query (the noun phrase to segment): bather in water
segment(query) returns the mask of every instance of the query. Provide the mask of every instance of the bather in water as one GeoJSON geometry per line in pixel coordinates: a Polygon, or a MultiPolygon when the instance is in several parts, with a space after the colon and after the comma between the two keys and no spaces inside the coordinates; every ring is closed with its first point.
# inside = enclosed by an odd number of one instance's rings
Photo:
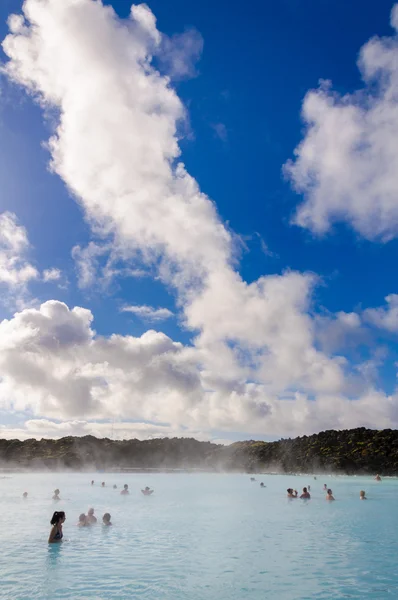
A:
{"type": "Polygon", "coordinates": [[[83,513],[82,512],[79,516],[79,519],[77,525],[79,527],[85,527],[90,525],[90,523],[88,520],[87,516],[83,513]]]}
{"type": "Polygon", "coordinates": [[[89,524],[97,523],[97,519],[94,515],[94,508],[90,508],[88,511],[87,520],[89,524]]]}
{"type": "Polygon", "coordinates": [[[310,493],[308,491],[307,487],[305,487],[304,486],[303,491],[300,497],[301,499],[308,500],[311,498],[310,493]]]}
{"type": "Polygon", "coordinates": [[[60,491],[58,488],[54,490],[54,494],[52,498],[52,499],[56,501],[60,501],[61,500],[59,496],[60,492],[60,491]]]}
{"type": "Polygon", "coordinates": [[[360,493],[360,500],[367,500],[365,491],[363,490],[361,490],[360,493]]]}
{"type": "Polygon", "coordinates": [[[26,492],[23,493],[23,497],[25,500],[28,496],[28,493],[26,492]]]}
{"type": "Polygon", "coordinates": [[[331,489],[330,488],[327,490],[326,499],[326,500],[330,501],[334,501],[335,499],[333,495],[333,493],[331,489]]]}
{"type": "Polygon", "coordinates": [[[66,519],[65,512],[61,511],[55,511],[52,518],[50,522],[52,527],[48,541],[48,543],[57,543],[61,541],[63,537],[63,533],[62,526],[66,519]]]}
{"type": "Polygon", "coordinates": [[[140,491],[145,495],[149,496],[150,495],[155,491],[151,489],[147,486],[148,487],[144,487],[146,488],[140,491]]]}
{"type": "Polygon", "coordinates": [[[129,494],[128,485],[129,484],[124,484],[124,489],[119,493],[122,495],[127,495],[129,494]]]}
{"type": "Polygon", "coordinates": [[[289,499],[296,498],[298,497],[298,493],[297,490],[293,490],[292,488],[288,488],[287,491],[287,496],[289,499]]]}
{"type": "Polygon", "coordinates": [[[111,519],[111,515],[109,513],[105,513],[103,516],[103,525],[108,526],[112,526],[111,519]]]}

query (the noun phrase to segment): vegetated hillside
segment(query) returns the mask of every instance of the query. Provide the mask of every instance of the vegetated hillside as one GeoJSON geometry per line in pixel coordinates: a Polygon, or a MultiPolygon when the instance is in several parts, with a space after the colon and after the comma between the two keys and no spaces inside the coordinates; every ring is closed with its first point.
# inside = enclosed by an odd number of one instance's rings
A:
{"type": "Polygon", "coordinates": [[[185,438],[113,441],[107,438],[99,439],[92,436],[63,438],[58,440],[0,440],[0,466],[5,467],[41,468],[98,469],[125,468],[198,469],[249,472],[264,472],[268,471],[313,473],[329,471],[350,474],[373,474],[398,475],[398,431],[389,429],[378,431],[360,428],[346,431],[327,431],[315,435],[270,442],[247,441],[225,446],[185,438]]]}
{"type": "Polygon", "coordinates": [[[56,440],[41,440],[29,439],[24,441],[14,440],[0,440],[0,466],[5,467],[9,465],[20,467],[46,468],[93,469],[124,468],[208,468],[207,460],[219,446],[208,442],[200,442],[194,439],[183,438],[163,439],[154,439],[142,441],[136,439],[120,441],[114,441],[107,438],[98,439],[92,436],[78,437],[69,436],[56,440]]]}
{"type": "Polygon", "coordinates": [[[305,436],[293,439],[283,439],[276,442],[238,442],[226,448],[223,453],[229,457],[225,462],[226,468],[239,465],[248,472],[254,472],[273,468],[282,472],[303,472],[307,473],[330,472],[349,474],[371,474],[378,473],[388,475],[398,475],[398,430],[371,430],[363,428],[339,431],[331,430],[309,436],[305,436]]]}

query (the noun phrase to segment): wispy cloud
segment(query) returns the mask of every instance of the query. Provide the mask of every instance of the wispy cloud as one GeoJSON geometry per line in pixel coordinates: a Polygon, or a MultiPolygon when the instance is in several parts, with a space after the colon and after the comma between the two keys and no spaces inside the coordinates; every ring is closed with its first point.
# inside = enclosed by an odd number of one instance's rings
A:
{"type": "Polygon", "coordinates": [[[125,306],[120,311],[131,313],[144,320],[151,321],[155,322],[165,320],[173,316],[173,312],[166,308],[154,308],[150,306],[146,305],[131,305],[125,306]]]}
{"type": "Polygon", "coordinates": [[[161,37],[161,43],[156,54],[159,62],[162,68],[168,75],[174,79],[184,79],[196,77],[198,74],[196,66],[201,57],[203,49],[203,38],[199,31],[194,28],[190,28],[180,34],[175,34],[170,37],[163,34],[161,37]]]}
{"type": "Polygon", "coordinates": [[[62,272],[57,268],[51,268],[43,271],[43,281],[46,282],[59,281],[62,277],[62,272]]]}
{"type": "Polygon", "coordinates": [[[220,122],[216,123],[213,123],[211,126],[214,132],[215,136],[225,143],[228,141],[228,131],[224,123],[220,122]]]}

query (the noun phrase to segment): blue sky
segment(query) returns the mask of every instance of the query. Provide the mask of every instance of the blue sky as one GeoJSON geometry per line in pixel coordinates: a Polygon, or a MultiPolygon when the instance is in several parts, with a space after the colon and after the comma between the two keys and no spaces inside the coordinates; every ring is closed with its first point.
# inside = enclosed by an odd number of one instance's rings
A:
{"type": "MultiPolygon", "coordinates": [[[[60,164],[50,172],[51,152],[45,144],[63,118],[70,126],[79,97],[77,67],[68,68],[68,48],[48,56],[50,33],[63,44],[70,40],[70,63],[87,69],[85,79],[105,68],[118,49],[118,32],[112,25],[131,22],[129,2],[106,2],[116,13],[111,19],[102,4],[79,0],[81,15],[78,25],[58,0],[27,0],[27,34],[15,28],[14,39],[28,35],[32,45],[5,47],[1,57],[6,69],[1,79],[0,112],[1,139],[0,170],[1,185],[0,213],[16,215],[10,227],[25,229],[27,240],[21,260],[38,271],[23,282],[9,284],[3,276],[2,327],[10,339],[3,352],[0,424],[6,437],[58,436],[68,432],[105,434],[111,420],[117,419],[120,436],[195,435],[204,439],[272,438],[337,427],[397,425],[396,374],[398,322],[395,273],[398,245],[398,201],[394,195],[394,146],[387,133],[395,128],[394,95],[396,73],[388,60],[398,52],[391,22],[392,2],[347,2],[285,0],[252,4],[249,11],[237,3],[150,2],[149,8],[157,20],[149,35],[143,19],[130,32],[132,48],[141,43],[149,65],[171,79],[169,87],[180,104],[169,111],[166,97],[159,111],[179,133],[157,141],[156,127],[145,132],[123,122],[123,106],[104,94],[92,95],[89,130],[74,128],[60,164]],[[148,211],[135,201],[140,189],[122,201],[118,215],[113,209],[121,193],[146,173],[145,150],[150,135],[151,154],[161,147],[167,157],[172,139],[177,140],[182,154],[165,159],[173,168],[180,159],[201,190],[214,202],[219,215],[203,221],[203,232],[219,223],[230,239],[202,238],[207,255],[194,254],[201,242],[193,244],[189,272],[176,236],[166,237],[171,251],[163,250],[162,226],[145,234],[134,226],[148,211]],[[167,370],[182,372],[184,381],[161,380],[155,390],[139,379],[149,364],[121,357],[112,374],[102,374],[107,394],[85,380],[83,388],[66,393],[73,368],[70,353],[87,357],[87,365],[103,365],[108,359],[95,346],[115,334],[140,339],[149,329],[165,335],[179,365],[167,365],[167,370]],[[65,176],[64,167],[84,142],[88,161],[105,138],[95,138],[95,118],[102,115],[101,101],[116,125],[104,147],[126,148],[131,154],[131,173],[116,185],[109,170],[102,178],[97,199],[89,198],[94,179],[83,183],[85,155],[65,176]],[[55,308],[49,318],[60,354],[51,354],[36,320],[41,318],[40,304],[53,300],[92,311],[94,336],[85,320],[73,350],[63,351],[78,325],[66,320],[59,330],[55,308]],[[94,278],[83,287],[73,247],[85,248],[92,242],[102,247],[94,278]],[[88,33],[105,14],[110,35],[96,46],[88,33]],[[131,377],[142,384],[140,396],[130,400],[129,389],[119,390],[118,378],[131,377]],[[141,306],[168,309],[174,315],[162,320],[148,319],[141,306]],[[365,71],[358,68],[359,51],[375,36],[380,36],[376,52],[370,42],[365,71]],[[203,274],[225,241],[229,258],[203,274]],[[160,264],[183,270],[184,284],[158,269],[160,264]],[[40,376],[18,376],[32,361],[44,369],[40,376]],[[103,269],[113,250],[117,272],[106,279],[103,269]],[[307,125],[301,114],[305,96],[310,99],[307,125]],[[100,220],[97,202],[103,203],[111,186],[112,192],[100,220]],[[52,30],[40,16],[35,22],[37,8],[50,16],[52,30]],[[56,277],[45,283],[44,269],[58,269],[56,277]],[[20,343],[27,326],[36,341],[20,343]],[[145,275],[128,277],[125,269],[145,270],[145,275]],[[129,142],[142,135],[137,154],[129,142]],[[256,288],[259,278],[266,278],[265,290],[256,288]],[[266,315],[256,333],[256,315],[266,315]],[[285,399],[294,402],[292,420],[285,399]],[[186,109],[185,122],[174,113],[186,109]],[[242,283],[229,282],[234,272],[242,283]],[[60,80],[62,91],[51,97],[60,80]],[[91,55],[81,50],[93,43],[91,55]],[[226,308],[214,315],[216,303],[226,308]],[[384,110],[385,123],[376,117],[384,110]],[[293,158],[290,172],[283,168],[293,158]],[[373,72],[364,83],[364,71],[373,72]],[[321,89],[320,80],[332,82],[321,89]],[[42,63],[34,62],[35,50],[42,63]]],[[[124,81],[131,96],[126,108],[133,116],[146,107],[136,106],[134,85],[148,76],[143,70],[130,82],[128,69],[120,70],[119,84],[124,81]]],[[[8,16],[22,11],[20,1],[4,0],[0,7],[0,39],[9,34],[8,16]]],[[[160,192],[149,213],[156,221],[168,200],[160,192]]],[[[156,179],[158,164],[148,167],[148,186],[156,179]]],[[[156,359],[151,354],[149,380],[156,376],[156,359]]],[[[108,155],[107,165],[117,164],[119,153],[108,155]]],[[[195,208],[186,214],[195,227],[195,208]]],[[[3,268],[14,268],[13,258],[3,268]]]]}

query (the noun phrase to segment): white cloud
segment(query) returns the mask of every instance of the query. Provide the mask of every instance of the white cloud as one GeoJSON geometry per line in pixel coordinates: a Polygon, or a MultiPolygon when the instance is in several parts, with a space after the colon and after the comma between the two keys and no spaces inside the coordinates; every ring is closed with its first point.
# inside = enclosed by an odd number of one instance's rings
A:
{"type": "MultiPolygon", "coordinates": [[[[224,360],[227,365],[229,358],[215,352],[210,357],[214,361],[213,370],[201,368],[203,357],[201,348],[184,347],[161,333],[149,331],[139,337],[114,335],[105,338],[96,336],[92,326],[91,311],[77,307],[71,310],[62,302],[48,301],[38,309],[26,309],[0,324],[0,368],[2,375],[0,383],[0,408],[4,410],[29,411],[36,416],[34,422],[44,419],[43,429],[49,437],[88,432],[103,434],[110,424],[81,426],[81,421],[92,423],[101,420],[119,420],[121,415],[125,421],[150,421],[153,426],[141,436],[167,434],[172,431],[184,435],[184,428],[191,432],[228,431],[280,434],[297,434],[332,427],[340,428],[361,425],[384,426],[388,422],[398,425],[398,398],[370,389],[354,402],[338,392],[332,393],[320,388],[315,402],[309,395],[291,392],[275,393],[269,385],[237,381],[234,369],[230,381],[223,366],[222,378],[217,370],[224,360]],[[65,425],[49,427],[48,419],[71,422],[65,430],[65,425]]],[[[122,424],[115,427],[124,431],[138,429],[134,424],[122,424]]]]}
{"type": "Polygon", "coordinates": [[[62,278],[62,274],[60,270],[56,268],[50,268],[52,269],[47,269],[43,271],[43,280],[46,282],[58,281],[62,278]]]}
{"type": "Polygon", "coordinates": [[[324,351],[328,353],[345,350],[350,347],[366,340],[366,333],[363,327],[361,315],[355,312],[348,312],[340,311],[335,314],[319,315],[315,316],[316,335],[324,351]]]}
{"type": "Polygon", "coordinates": [[[390,294],[385,298],[387,305],[386,307],[370,308],[365,310],[363,314],[366,321],[379,328],[392,332],[398,332],[398,294],[390,294]]]}
{"type": "Polygon", "coordinates": [[[181,34],[175,34],[170,37],[163,35],[161,37],[161,44],[158,50],[157,55],[161,66],[166,72],[170,76],[174,79],[182,79],[191,78],[197,76],[196,63],[200,60],[203,49],[203,39],[199,31],[193,28],[189,28],[181,34]]]}
{"type": "Polygon", "coordinates": [[[96,337],[91,328],[92,314],[81,308],[72,309],[54,301],[42,305],[39,311],[24,311],[0,325],[1,356],[0,402],[20,410],[31,409],[35,415],[55,419],[105,419],[121,415],[125,418],[188,426],[199,430],[212,429],[276,433],[299,432],[352,422],[355,413],[358,425],[373,417],[373,424],[395,418],[395,397],[382,399],[374,392],[352,404],[345,395],[350,386],[343,357],[332,357],[316,348],[316,324],[310,314],[315,275],[287,272],[281,275],[262,277],[247,285],[236,271],[235,238],[220,219],[214,206],[179,160],[178,132],[186,111],[166,77],[162,77],[152,66],[152,55],[161,53],[161,38],[153,15],[145,5],[133,6],[130,19],[121,22],[112,9],[92,0],[25,0],[23,17],[13,17],[9,23],[11,32],[2,45],[9,58],[4,70],[12,80],[26,87],[44,107],[55,107],[60,120],[48,146],[53,167],[80,203],[97,241],[74,251],[82,285],[91,285],[99,268],[112,271],[122,263],[132,270],[144,266],[177,292],[177,303],[186,327],[194,333],[194,345],[187,348],[158,332],[149,331],[139,338],[128,336],[96,337]]]}
{"type": "Polygon", "coordinates": [[[21,289],[30,281],[38,278],[38,270],[27,261],[26,256],[29,249],[29,243],[26,229],[18,223],[17,217],[14,213],[6,212],[0,215],[0,283],[5,285],[12,289],[21,289]]]}
{"type": "Polygon", "coordinates": [[[133,268],[130,266],[120,265],[121,258],[123,257],[123,248],[116,249],[114,244],[89,242],[86,247],[75,246],[72,250],[72,256],[75,262],[77,273],[78,284],[80,288],[85,289],[98,285],[104,288],[108,287],[117,277],[129,277],[138,278],[147,276],[148,272],[141,268],[133,268]]]}
{"type": "Polygon", "coordinates": [[[364,89],[342,97],[332,90],[330,84],[324,82],[318,90],[311,90],[305,97],[302,114],[307,129],[304,139],[295,150],[295,159],[286,165],[286,172],[298,192],[304,194],[304,201],[298,209],[295,218],[297,224],[320,234],[325,233],[336,221],[345,221],[365,238],[386,241],[397,236],[398,232],[398,52],[398,5],[392,11],[391,23],[395,30],[394,36],[383,38],[374,37],[361,49],[359,65],[365,84],[364,89]]]}
{"type": "Polygon", "coordinates": [[[150,306],[146,305],[132,305],[128,306],[124,306],[121,310],[125,312],[131,313],[144,320],[153,321],[158,321],[165,320],[173,316],[173,312],[168,309],[164,308],[154,308],[150,306]]]}

